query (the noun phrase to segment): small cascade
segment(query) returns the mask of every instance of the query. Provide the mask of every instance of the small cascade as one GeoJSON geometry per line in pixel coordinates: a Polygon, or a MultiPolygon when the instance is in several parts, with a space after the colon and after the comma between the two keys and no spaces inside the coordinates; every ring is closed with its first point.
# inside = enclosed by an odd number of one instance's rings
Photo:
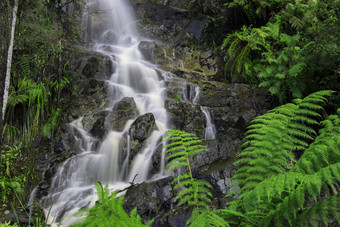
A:
{"type": "MultiPolygon", "coordinates": [[[[182,97],[184,101],[193,104],[198,104],[200,92],[200,88],[198,85],[190,84],[186,84],[183,89],[183,93],[182,97]]],[[[200,106],[201,110],[205,117],[206,123],[205,134],[204,139],[209,140],[215,139],[216,135],[216,128],[214,124],[208,107],[206,107],[200,106]]]]}
{"type": "MultiPolygon", "coordinates": [[[[127,121],[122,131],[112,130],[106,133],[102,142],[93,137],[83,127],[83,116],[69,124],[69,130],[76,142],[73,147],[77,147],[78,154],[66,160],[59,168],[52,181],[48,195],[42,198],[41,202],[49,218],[48,222],[55,226],[69,226],[82,218],[74,215],[82,208],[93,206],[97,198],[95,183],[99,181],[104,185],[108,184],[111,191],[126,188],[131,181],[140,182],[163,176],[165,160],[160,160],[160,173],[150,177],[149,171],[153,155],[160,145],[161,137],[167,130],[167,113],[164,107],[165,97],[165,86],[164,81],[160,80],[154,65],[145,61],[138,47],[139,40],[135,22],[127,0],[87,0],[85,8],[85,12],[83,17],[84,39],[88,42],[91,49],[107,57],[116,68],[110,79],[106,81],[108,85],[110,98],[107,105],[101,110],[110,111],[115,110],[115,105],[125,97],[132,98],[136,105],[139,116],[150,112],[154,116],[156,128],[147,139],[145,144],[133,158],[130,152],[130,139],[129,130],[131,125],[137,118],[132,118],[127,121]]],[[[165,159],[164,151],[160,158],[165,159]]]]}
{"type": "Polygon", "coordinates": [[[205,136],[203,137],[207,140],[210,140],[215,139],[216,135],[216,128],[212,121],[211,115],[209,111],[208,107],[205,107],[201,106],[201,109],[204,114],[206,121],[205,136]]]}
{"type": "Polygon", "coordinates": [[[198,85],[190,84],[185,84],[185,86],[183,88],[183,92],[182,99],[186,102],[194,104],[197,104],[199,99],[200,91],[200,87],[198,85]]]}

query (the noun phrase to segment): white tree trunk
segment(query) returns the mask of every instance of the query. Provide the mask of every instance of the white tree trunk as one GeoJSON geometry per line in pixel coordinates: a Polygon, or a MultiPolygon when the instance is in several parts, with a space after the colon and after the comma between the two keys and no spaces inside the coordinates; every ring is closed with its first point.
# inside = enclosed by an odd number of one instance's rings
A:
{"type": "Polygon", "coordinates": [[[18,0],[15,0],[15,4],[12,13],[12,20],[11,33],[10,42],[8,50],[7,63],[7,67],[6,74],[4,92],[3,98],[2,115],[2,120],[4,120],[5,112],[6,107],[8,99],[8,93],[10,82],[11,65],[12,61],[13,49],[14,43],[14,39],[16,23],[18,7],[18,0]]]}

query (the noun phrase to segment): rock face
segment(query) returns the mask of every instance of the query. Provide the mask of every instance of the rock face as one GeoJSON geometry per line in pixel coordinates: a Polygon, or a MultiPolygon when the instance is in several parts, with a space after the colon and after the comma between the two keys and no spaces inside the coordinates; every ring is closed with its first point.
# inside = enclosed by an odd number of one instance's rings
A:
{"type": "Polygon", "coordinates": [[[198,105],[195,105],[183,102],[173,99],[168,99],[165,103],[165,107],[167,110],[170,123],[170,128],[182,130],[188,132],[190,132],[194,133],[199,136],[202,136],[204,131],[204,116],[198,105]]]}

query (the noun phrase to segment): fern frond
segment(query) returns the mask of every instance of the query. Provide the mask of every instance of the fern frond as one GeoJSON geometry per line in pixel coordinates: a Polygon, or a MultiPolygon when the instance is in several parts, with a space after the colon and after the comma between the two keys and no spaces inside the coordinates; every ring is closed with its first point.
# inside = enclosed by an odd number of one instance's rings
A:
{"type": "Polygon", "coordinates": [[[308,141],[313,141],[316,134],[315,130],[309,125],[320,124],[315,118],[320,118],[319,110],[323,110],[321,104],[327,100],[327,96],[331,95],[333,91],[321,91],[310,95],[303,99],[299,99],[295,100],[295,104],[291,103],[276,108],[259,117],[252,120],[247,132],[242,146],[243,150],[238,156],[240,159],[234,164],[242,164],[233,177],[241,186],[241,191],[247,191],[252,189],[258,183],[272,176],[283,172],[292,168],[294,161],[294,156],[293,151],[298,151],[306,149],[309,145],[308,141]]]}
{"type": "Polygon", "coordinates": [[[166,152],[171,154],[165,159],[170,160],[166,167],[169,169],[174,169],[182,167],[186,167],[189,169],[189,173],[185,173],[175,178],[171,183],[175,185],[173,190],[180,190],[175,198],[179,201],[179,206],[184,204],[193,205],[197,208],[201,207],[208,208],[208,204],[211,202],[209,197],[213,196],[209,190],[212,186],[208,182],[201,180],[194,179],[192,176],[189,158],[203,151],[207,151],[207,148],[201,144],[202,140],[196,136],[196,135],[177,130],[169,130],[164,136],[164,141],[169,141],[170,143],[163,148],[167,149],[166,152]]]}
{"type": "Polygon", "coordinates": [[[153,220],[149,221],[146,225],[143,225],[143,222],[141,218],[138,214],[136,208],[131,211],[130,215],[125,212],[123,207],[124,195],[116,199],[117,191],[110,194],[107,184],[104,188],[100,183],[96,183],[97,191],[99,200],[97,204],[91,208],[84,211],[87,213],[87,217],[83,220],[76,224],[72,225],[73,227],[82,226],[88,226],[92,227],[99,226],[135,226],[137,227],[142,226],[151,226],[153,221],[153,220]]]}
{"type": "Polygon", "coordinates": [[[314,173],[324,166],[328,165],[340,160],[340,122],[339,124],[340,117],[336,115],[328,117],[330,118],[321,122],[321,124],[325,127],[319,130],[319,136],[315,140],[305,151],[300,159],[295,165],[292,169],[292,171],[297,172],[302,172],[308,174],[314,173]]]}
{"type": "Polygon", "coordinates": [[[228,222],[213,211],[211,211],[208,209],[201,211],[195,209],[192,214],[190,218],[188,220],[186,224],[189,226],[194,227],[221,227],[230,226],[228,222]]]}
{"type": "Polygon", "coordinates": [[[338,195],[334,195],[329,198],[323,199],[320,203],[316,204],[310,208],[305,209],[297,218],[294,222],[296,226],[313,226],[317,227],[318,226],[322,223],[327,226],[329,223],[329,218],[331,218],[335,221],[336,221],[339,226],[340,224],[340,194],[336,194],[338,195]]]}

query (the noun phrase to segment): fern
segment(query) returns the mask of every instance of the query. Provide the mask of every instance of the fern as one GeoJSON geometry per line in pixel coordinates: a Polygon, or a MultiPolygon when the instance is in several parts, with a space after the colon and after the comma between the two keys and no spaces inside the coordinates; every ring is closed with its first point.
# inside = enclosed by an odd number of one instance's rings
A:
{"type": "Polygon", "coordinates": [[[226,62],[225,67],[225,71],[230,71],[233,82],[241,75],[246,77],[252,81],[258,83],[259,87],[266,87],[272,94],[277,96],[282,104],[287,98],[287,93],[294,98],[300,98],[305,88],[302,82],[302,76],[307,66],[307,59],[304,53],[314,42],[307,42],[302,45],[302,39],[299,34],[291,35],[283,33],[280,29],[282,26],[282,16],[276,16],[274,22],[268,22],[266,25],[259,28],[244,27],[240,30],[228,35],[224,40],[221,49],[227,49],[225,58],[226,62]]]}
{"type": "Polygon", "coordinates": [[[236,164],[242,164],[234,176],[235,182],[242,187],[243,191],[251,190],[260,182],[273,175],[284,172],[292,168],[294,161],[294,156],[293,151],[304,151],[309,145],[307,141],[312,141],[317,132],[309,125],[319,123],[314,119],[321,116],[318,112],[323,107],[319,104],[323,104],[325,100],[332,92],[330,91],[321,91],[308,96],[302,100],[296,100],[296,104],[289,104],[283,105],[272,110],[265,114],[254,119],[248,129],[244,144],[241,146],[244,148],[243,152],[239,155],[240,159],[236,164]]]}
{"type": "Polygon", "coordinates": [[[195,135],[178,130],[169,130],[164,136],[164,141],[170,141],[170,143],[163,148],[166,149],[166,153],[170,153],[170,155],[165,159],[169,160],[167,167],[169,169],[176,169],[182,167],[187,167],[190,173],[185,173],[175,178],[172,183],[175,185],[174,190],[180,190],[175,199],[179,201],[179,205],[187,204],[190,206],[195,206],[196,209],[201,208],[209,208],[208,204],[212,201],[208,198],[212,196],[211,192],[208,189],[213,187],[207,182],[203,180],[194,179],[192,175],[189,158],[203,151],[207,151],[207,148],[201,144],[202,140],[195,135]]]}
{"type": "Polygon", "coordinates": [[[240,190],[236,193],[240,196],[236,200],[229,203],[226,211],[243,212],[249,219],[241,218],[237,213],[228,217],[232,220],[239,220],[244,224],[263,226],[284,226],[288,224],[292,226],[303,226],[307,225],[318,226],[322,223],[328,225],[330,218],[340,224],[339,211],[340,196],[338,197],[340,176],[340,108],[337,115],[331,115],[320,123],[322,106],[333,91],[320,91],[301,99],[297,99],[292,103],[278,107],[261,116],[254,119],[248,129],[243,148],[243,152],[239,155],[240,159],[237,163],[241,165],[233,177],[233,184],[239,186],[240,190]],[[297,161],[295,156],[296,152],[304,152],[297,161]],[[314,130],[314,126],[322,126],[318,133],[314,130]]]}
{"type": "Polygon", "coordinates": [[[219,227],[230,226],[228,222],[222,217],[217,214],[218,213],[218,209],[217,211],[211,211],[208,209],[205,210],[201,212],[195,209],[191,216],[188,220],[186,224],[189,226],[196,227],[219,227]]]}
{"type": "Polygon", "coordinates": [[[102,187],[101,183],[96,183],[97,190],[98,194],[98,203],[93,207],[87,210],[87,217],[82,221],[76,224],[72,225],[73,227],[82,226],[101,226],[105,227],[116,226],[136,227],[141,226],[151,226],[153,221],[153,220],[149,222],[145,225],[142,224],[142,219],[137,213],[137,208],[133,209],[129,215],[124,211],[123,207],[124,195],[116,199],[117,191],[110,194],[108,186],[102,187]]]}

